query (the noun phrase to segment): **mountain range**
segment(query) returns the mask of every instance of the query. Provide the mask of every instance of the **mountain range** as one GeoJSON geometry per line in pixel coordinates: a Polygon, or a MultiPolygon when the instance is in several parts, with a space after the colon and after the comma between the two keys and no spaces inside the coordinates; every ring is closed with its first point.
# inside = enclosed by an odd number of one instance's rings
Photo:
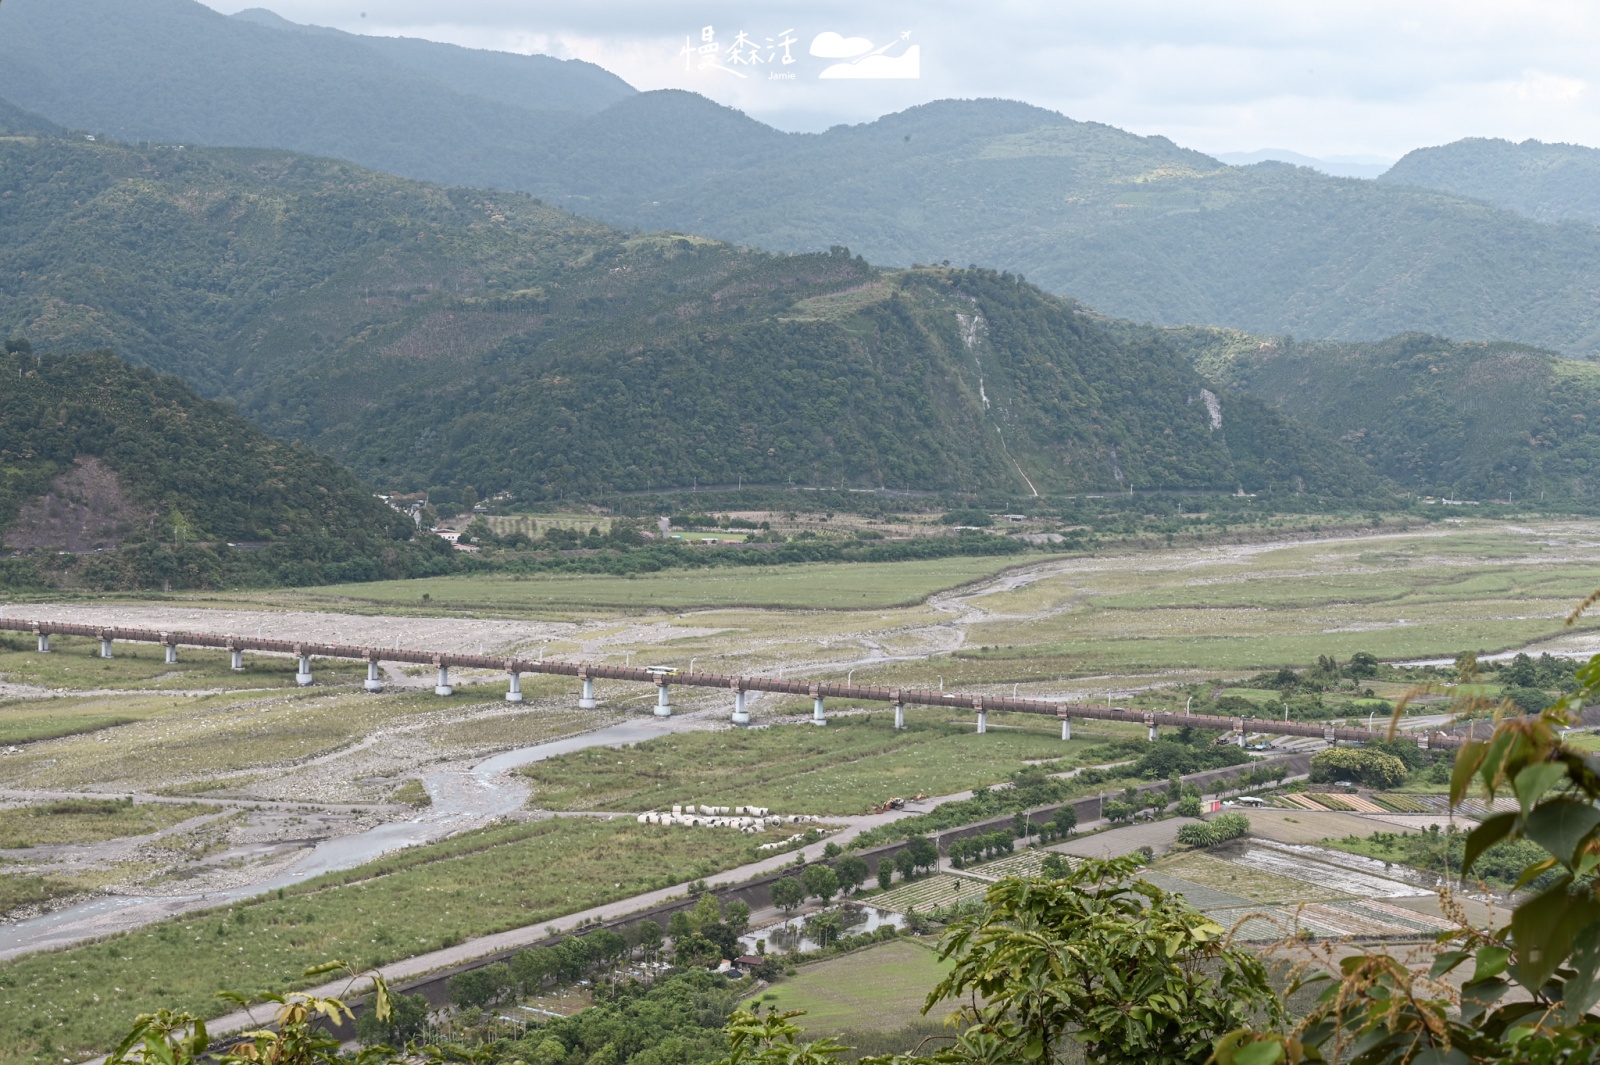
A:
{"type": "Polygon", "coordinates": [[[1234,167],[1178,145],[1005,100],[944,101],[820,134],[785,134],[691,93],[637,91],[592,65],[297,27],[260,10],[227,18],[191,0],[9,0],[0,15],[0,55],[14,102],[65,126],[128,141],[278,147],[334,156],[405,176],[532,193],[578,213],[624,227],[676,230],[777,251],[817,251],[839,243],[889,267],[951,262],[1013,271],[1111,315],[1159,324],[1197,323],[1328,339],[1373,340],[1413,330],[1471,340],[1510,340],[1584,356],[1600,351],[1600,235],[1593,227],[1540,222],[1543,199],[1510,191],[1495,197],[1404,160],[1381,182],[1342,179],[1281,163],[1234,167]]]}
{"type": "Polygon", "coordinates": [[[0,330],[27,335],[41,354],[110,346],[139,363],[182,376],[281,437],[303,440],[382,486],[456,485],[536,499],[709,482],[1039,493],[1163,487],[1361,493],[1377,483],[1345,448],[1299,431],[1259,400],[1217,394],[1158,332],[1118,337],[1099,317],[1004,272],[937,267],[906,271],[879,269],[842,247],[811,255],[779,255],[676,234],[640,235],[576,217],[524,195],[437,186],[283,151],[151,147],[37,134],[0,138],[0,330]]]}

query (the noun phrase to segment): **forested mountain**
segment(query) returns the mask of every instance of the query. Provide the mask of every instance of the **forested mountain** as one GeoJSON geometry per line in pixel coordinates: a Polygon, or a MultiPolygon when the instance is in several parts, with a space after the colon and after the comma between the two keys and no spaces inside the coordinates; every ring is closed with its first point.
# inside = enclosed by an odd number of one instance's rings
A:
{"type": "Polygon", "coordinates": [[[36,354],[14,341],[0,360],[0,549],[39,553],[0,561],[0,580],[12,585],[70,580],[101,587],[158,587],[163,579],[190,586],[243,579],[303,583],[409,575],[449,568],[433,537],[413,545],[413,523],[372,496],[346,469],[310,449],[271,438],[223,405],[203,400],[176,379],[133,367],[107,353],[82,355],[36,354]],[[227,543],[249,542],[246,549],[230,550],[227,543]]]}
{"type": "Polygon", "coordinates": [[[1072,295],[1112,315],[1167,324],[1195,322],[1338,339],[1372,339],[1417,330],[1469,339],[1514,340],[1586,355],[1600,350],[1600,233],[1549,225],[1436,190],[1336,178],[1278,163],[1232,168],[1196,151],[1014,102],[946,101],[815,135],[785,134],[688,92],[638,93],[593,66],[298,27],[263,11],[226,18],[191,0],[9,0],[0,11],[0,57],[15,101],[69,127],[131,140],[283,147],[335,156],[406,176],[532,192],[560,206],[616,224],[690,232],[773,250],[814,251],[842,243],[885,265],[954,262],[1021,272],[1048,290],[1072,295]]]}
{"type": "Polygon", "coordinates": [[[9,0],[0,9],[0,69],[6,72],[4,92],[13,102],[73,129],[129,141],[280,147],[352,159],[383,169],[437,180],[516,187],[521,176],[540,165],[537,144],[574,119],[634,94],[631,86],[592,64],[461,48],[432,42],[380,39],[298,27],[260,11],[231,19],[193,0],[9,0]]]}
{"type": "Polygon", "coordinates": [[[286,152],[133,147],[43,136],[0,141],[0,328],[52,351],[107,346],[229,398],[273,433],[305,440],[386,486],[473,485],[482,496],[506,489],[530,497],[720,482],[1007,491],[1190,487],[1360,492],[1373,483],[1344,450],[1306,440],[1260,403],[1223,396],[1216,415],[1193,368],[1159,336],[1120,341],[1092,316],[1005,273],[940,269],[885,273],[839,247],[827,254],[783,257],[684,236],[638,236],[573,217],[525,196],[432,186],[286,152]]]}
{"type": "MultiPolygon", "coordinates": [[[[865,125],[787,139],[776,154],[762,143],[726,153],[746,162],[732,174],[721,154],[713,172],[659,179],[646,194],[627,137],[609,161],[590,160],[582,182],[574,176],[535,185],[551,199],[593,216],[650,227],[667,226],[765,247],[797,249],[841,241],[876,261],[1003,264],[1052,291],[1068,293],[1111,315],[1160,323],[1196,322],[1328,338],[1373,339],[1415,329],[1473,339],[1516,339],[1582,355],[1600,352],[1600,235],[1589,227],[1544,225],[1507,211],[1431,190],[1331,177],[1280,163],[1232,168],[1158,137],[1144,138],[1019,104],[974,100],[926,105],[865,125]]],[[[579,141],[586,127],[628,113],[638,127],[670,128],[665,94],[642,94],[561,133],[561,144],[579,141]]]]}
{"type": "Polygon", "coordinates": [[[1381,182],[1430,188],[1483,200],[1545,222],[1573,220],[1600,224],[1600,149],[1563,143],[1548,144],[1532,139],[1517,143],[1501,139],[1469,138],[1438,147],[1422,148],[1408,153],[1380,178],[1381,182]]]}
{"type": "Polygon", "coordinates": [[[1374,469],[1415,492],[1471,499],[1547,499],[1592,501],[1600,495],[1600,365],[1518,345],[1455,342],[1422,334],[1403,335],[1377,344],[1305,343],[1220,330],[1180,329],[1166,332],[1213,379],[1256,396],[1297,419],[1317,426],[1356,450],[1374,469]]]}

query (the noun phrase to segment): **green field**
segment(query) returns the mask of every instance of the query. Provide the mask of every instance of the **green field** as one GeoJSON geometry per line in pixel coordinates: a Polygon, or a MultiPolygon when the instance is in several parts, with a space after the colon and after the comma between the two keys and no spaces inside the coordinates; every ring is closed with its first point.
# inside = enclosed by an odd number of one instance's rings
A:
{"type": "MultiPolygon", "coordinates": [[[[921,1011],[927,996],[949,968],[928,945],[901,938],[830,960],[809,964],[758,997],[762,1006],[777,1010],[805,1010],[798,1022],[814,1033],[834,1033],[848,1029],[889,1031],[905,1027],[924,1019],[921,1011]]],[[[937,1006],[928,1016],[938,1021],[950,1006],[937,1006]]]]}
{"type": "Polygon", "coordinates": [[[85,843],[149,834],[198,816],[220,812],[216,807],[202,804],[136,804],[108,800],[68,800],[0,811],[0,848],[22,848],[48,844],[85,843]]]}
{"type": "MultiPolygon", "coordinates": [[[[969,656],[1010,665],[1015,673],[1059,674],[1100,670],[1142,671],[1159,669],[1252,670],[1311,664],[1320,654],[1346,659],[1359,650],[1387,659],[1451,657],[1463,650],[1497,651],[1570,634],[1561,621],[1576,602],[1600,584],[1600,555],[1585,545],[1594,527],[1575,524],[1522,531],[1490,526],[1261,548],[1172,551],[1139,558],[1092,560],[1079,570],[985,597],[982,605],[996,617],[971,628],[969,656]]],[[[1594,632],[1597,622],[1586,618],[1579,630],[1594,632]]]]}
{"type": "Polygon", "coordinates": [[[907,710],[907,729],[896,732],[891,714],[839,716],[822,729],[805,723],[758,729],[679,733],[623,749],[593,748],[535,763],[523,770],[534,786],[530,804],[542,809],[644,811],[679,804],[754,805],[770,807],[774,812],[850,815],[895,796],[948,794],[1001,781],[1029,760],[1060,759],[1051,771],[1063,771],[1084,763],[1102,737],[1061,740],[1055,719],[1016,714],[991,714],[991,726],[1016,725],[977,735],[969,719],[931,708],[907,710]]]}
{"type": "Polygon", "coordinates": [[[544,821],[487,829],[432,846],[415,848],[239,906],[180,917],[85,946],[10,960],[0,967],[0,991],[9,1008],[0,1013],[0,1065],[30,1065],[49,1050],[72,1060],[106,1052],[137,1014],[163,1006],[214,1017],[228,1009],[215,992],[304,986],[303,968],[334,958],[368,967],[431,950],[457,940],[547,921],[603,902],[702,877],[752,859],[754,842],[733,831],[690,832],[585,818],[544,821]]]}
{"type": "Polygon", "coordinates": [[[876,609],[919,602],[933,592],[996,573],[1019,562],[1015,557],[959,558],[891,563],[841,563],[679,570],[630,577],[596,576],[472,576],[326,586],[295,593],[295,600],[328,608],[355,605],[379,606],[389,610],[484,610],[517,613],[582,609],[683,609],[739,606],[779,609],[876,609]]]}

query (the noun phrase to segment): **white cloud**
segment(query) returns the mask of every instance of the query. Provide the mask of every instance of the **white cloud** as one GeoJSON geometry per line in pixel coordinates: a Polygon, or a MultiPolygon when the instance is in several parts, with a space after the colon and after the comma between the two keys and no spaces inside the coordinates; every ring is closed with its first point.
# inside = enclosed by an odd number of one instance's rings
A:
{"type": "Polygon", "coordinates": [[[886,0],[870,5],[832,0],[707,0],[589,0],[581,4],[551,0],[207,0],[222,11],[263,3],[288,18],[364,32],[421,36],[468,45],[590,59],[643,88],[690,88],[785,128],[821,128],[944,97],[1005,96],[1208,150],[1292,149],[1311,155],[1398,155],[1413,147],[1474,135],[1600,144],[1600,101],[1587,89],[1600,73],[1600,6],[1585,0],[1302,0],[1123,0],[1116,4],[1071,0],[886,0]],[[759,76],[740,79],[686,65],[680,49],[709,24],[722,42],[742,28],[755,38],[794,28],[794,80],[759,76]],[[866,54],[808,56],[807,43],[829,33],[829,48],[860,47],[853,38],[883,44],[908,31],[920,47],[919,80],[819,79],[828,62],[866,54]]]}

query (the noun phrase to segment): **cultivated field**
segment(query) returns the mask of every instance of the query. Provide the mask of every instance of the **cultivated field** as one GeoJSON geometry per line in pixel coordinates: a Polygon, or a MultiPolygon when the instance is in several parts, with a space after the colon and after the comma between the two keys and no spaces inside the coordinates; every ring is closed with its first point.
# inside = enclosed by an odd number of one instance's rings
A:
{"type": "MultiPolygon", "coordinates": [[[[806,1015],[798,1020],[807,1029],[830,1034],[847,1029],[890,1031],[922,1020],[922,1008],[928,994],[949,968],[929,946],[908,940],[896,940],[807,966],[752,1001],[774,1011],[803,1010],[806,1015]]],[[[937,1020],[949,1006],[937,1007],[929,1015],[937,1020]]]]}

